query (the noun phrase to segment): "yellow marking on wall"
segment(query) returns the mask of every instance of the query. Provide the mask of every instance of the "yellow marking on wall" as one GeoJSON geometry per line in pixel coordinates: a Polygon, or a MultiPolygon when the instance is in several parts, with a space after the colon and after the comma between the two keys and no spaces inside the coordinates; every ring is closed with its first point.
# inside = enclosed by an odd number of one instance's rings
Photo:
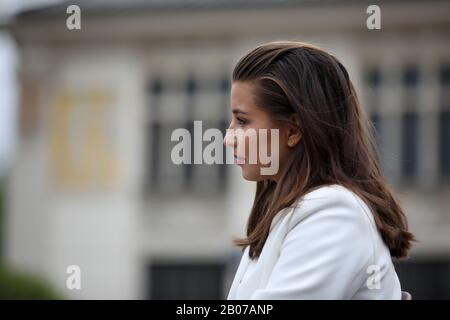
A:
{"type": "Polygon", "coordinates": [[[118,184],[119,170],[117,150],[117,137],[114,136],[116,124],[112,95],[104,92],[92,90],[88,92],[63,92],[58,96],[51,115],[50,138],[50,172],[57,187],[81,190],[95,189],[102,190],[114,188],[118,184]]]}

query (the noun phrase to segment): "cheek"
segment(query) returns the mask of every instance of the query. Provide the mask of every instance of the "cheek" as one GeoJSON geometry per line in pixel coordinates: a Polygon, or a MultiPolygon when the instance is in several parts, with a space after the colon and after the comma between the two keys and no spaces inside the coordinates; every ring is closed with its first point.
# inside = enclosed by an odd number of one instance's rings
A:
{"type": "Polygon", "coordinates": [[[261,145],[259,144],[265,140],[260,140],[260,133],[258,129],[251,128],[246,130],[246,134],[238,139],[238,151],[244,156],[246,160],[246,164],[251,165],[257,165],[259,162],[259,152],[261,145]]]}
{"type": "MultiPolygon", "coordinates": [[[[265,132],[261,132],[258,138],[258,149],[259,157],[268,157],[272,160],[275,158],[279,158],[281,154],[280,151],[281,142],[280,139],[280,133],[278,129],[274,128],[265,130],[265,132]]],[[[267,165],[267,158],[265,161],[267,165]]]]}
{"type": "Polygon", "coordinates": [[[257,155],[258,141],[257,133],[257,129],[249,128],[245,130],[244,129],[243,134],[238,134],[236,137],[236,147],[237,155],[244,158],[248,160],[250,155],[257,155]]]}
{"type": "Polygon", "coordinates": [[[251,159],[257,159],[256,163],[255,162],[247,162],[253,164],[260,164],[260,156],[271,157],[280,157],[280,134],[278,129],[269,129],[261,128],[257,129],[253,128],[250,128],[245,131],[245,135],[238,136],[236,141],[237,141],[236,147],[238,154],[238,156],[245,157],[247,161],[251,159]]]}
{"type": "Polygon", "coordinates": [[[244,158],[243,157],[247,158],[246,149],[248,149],[246,146],[248,142],[247,141],[247,137],[246,139],[245,135],[237,135],[236,140],[236,150],[238,157],[244,158]]]}

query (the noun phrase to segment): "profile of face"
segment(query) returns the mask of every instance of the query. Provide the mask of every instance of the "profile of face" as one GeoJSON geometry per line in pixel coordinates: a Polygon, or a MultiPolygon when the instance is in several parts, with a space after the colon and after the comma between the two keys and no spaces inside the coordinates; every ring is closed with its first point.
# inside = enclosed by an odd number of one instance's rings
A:
{"type": "MultiPolygon", "coordinates": [[[[267,179],[278,181],[287,158],[294,147],[302,139],[298,130],[293,130],[276,119],[262,106],[257,105],[255,97],[256,91],[255,85],[249,82],[245,82],[237,81],[232,83],[231,90],[231,105],[232,119],[224,141],[225,145],[233,149],[235,163],[241,167],[244,179],[251,181],[259,181],[267,179]],[[234,132],[239,131],[245,134],[238,135],[229,134],[229,131],[234,132]],[[264,174],[264,169],[269,167],[276,170],[265,170],[271,174],[264,174]]],[[[293,120],[297,119],[294,115],[293,120]]]]}

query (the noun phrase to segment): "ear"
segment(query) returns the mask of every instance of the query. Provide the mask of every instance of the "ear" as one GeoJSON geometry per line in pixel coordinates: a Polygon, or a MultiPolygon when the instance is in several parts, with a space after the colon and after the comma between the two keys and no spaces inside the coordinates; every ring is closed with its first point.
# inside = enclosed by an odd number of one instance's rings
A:
{"type": "Polygon", "coordinates": [[[300,141],[302,137],[302,134],[300,128],[300,120],[297,114],[293,114],[288,118],[291,122],[291,124],[288,129],[287,143],[288,147],[292,148],[296,146],[300,141]]]}

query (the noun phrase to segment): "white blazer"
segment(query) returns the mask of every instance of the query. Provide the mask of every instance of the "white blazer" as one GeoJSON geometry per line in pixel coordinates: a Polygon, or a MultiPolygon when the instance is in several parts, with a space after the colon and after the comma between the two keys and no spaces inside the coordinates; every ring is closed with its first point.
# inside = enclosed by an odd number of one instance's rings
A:
{"type": "Polygon", "coordinates": [[[248,247],[245,249],[230,289],[227,299],[366,299],[401,299],[401,286],[393,265],[389,251],[378,232],[370,209],[357,195],[340,185],[322,186],[308,193],[298,205],[281,210],[273,220],[269,234],[259,258],[253,261],[248,258],[248,247]]]}

